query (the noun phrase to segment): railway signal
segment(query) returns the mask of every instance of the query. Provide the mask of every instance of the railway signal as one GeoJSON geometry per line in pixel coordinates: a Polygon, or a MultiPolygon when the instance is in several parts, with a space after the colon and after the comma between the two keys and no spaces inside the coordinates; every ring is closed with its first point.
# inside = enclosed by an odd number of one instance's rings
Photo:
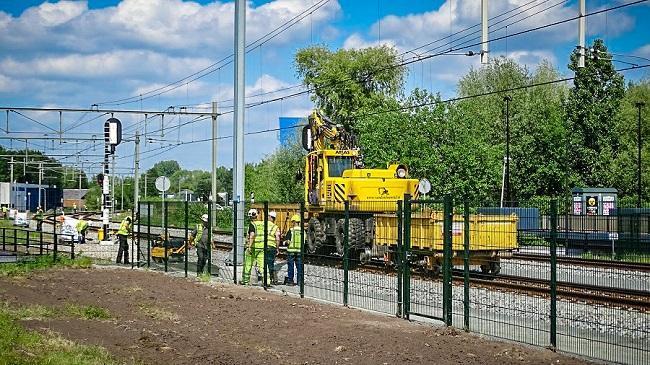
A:
{"type": "Polygon", "coordinates": [[[115,147],[121,143],[122,137],[122,132],[121,123],[117,118],[111,117],[104,123],[104,139],[105,145],[104,152],[103,173],[98,175],[98,183],[100,183],[102,187],[102,227],[105,238],[108,231],[109,219],[109,213],[113,203],[110,197],[110,186],[109,179],[110,173],[108,160],[110,155],[114,155],[115,147]]]}

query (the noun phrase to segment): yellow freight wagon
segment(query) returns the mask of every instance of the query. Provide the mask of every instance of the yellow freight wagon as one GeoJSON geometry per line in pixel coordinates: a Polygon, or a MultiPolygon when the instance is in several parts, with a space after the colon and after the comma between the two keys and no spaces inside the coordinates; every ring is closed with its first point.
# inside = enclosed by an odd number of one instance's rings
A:
{"type": "MultiPolygon", "coordinates": [[[[513,215],[470,215],[469,232],[465,232],[465,223],[462,215],[454,215],[452,223],[452,249],[453,253],[452,262],[455,266],[463,264],[463,256],[465,235],[469,233],[470,265],[480,265],[482,271],[497,274],[500,270],[500,258],[510,256],[512,251],[518,248],[517,237],[517,228],[518,216],[513,215]]],[[[413,260],[424,268],[436,275],[440,270],[442,261],[443,243],[443,226],[444,220],[443,213],[438,211],[413,212],[411,216],[410,247],[414,253],[413,260]]],[[[397,244],[397,216],[391,215],[375,215],[375,234],[374,241],[375,247],[370,255],[375,258],[383,256],[385,260],[392,261],[391,252],[388,248],[397,244]]]]}

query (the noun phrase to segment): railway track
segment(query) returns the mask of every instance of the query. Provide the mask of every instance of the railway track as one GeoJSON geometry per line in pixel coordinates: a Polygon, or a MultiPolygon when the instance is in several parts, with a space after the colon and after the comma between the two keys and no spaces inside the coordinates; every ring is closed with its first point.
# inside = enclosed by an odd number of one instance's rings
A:
{"type": "MultiPolygon", "coordinates": [[[[576,257],[558,256],[557,259],[558,264],[589,267],[594,268],[631,270],[650,273],[650,263],[634,262],[608,260],[584,259],[576,257]]],[[[547,263],[550,262],[550,256],[546,255],[519,253],[514,253],[511,259],[514,259],[547,263]]]]}
{"type": "MultiPolygon", "coordinates": [[[[631,308],[646,312],[650,311],[650,294],[646,291],[625,289],[559,281],[557,285],[556,293],[559,299],[572,302],[601,305],[620,308],[631,308]]],[[[484,288],[489,290],[506,291],[546,298],[550,297],[550,280],[519,276],[501,275],[494,276],[473,271],[469,274],[472,288],[484,288]]],[[[644,272],[650,272],[650,264],[602,260],[592,260],[562,256],[558,256],[557,262],[561,264],[601,268],[618,268],[626,270],[636,270],[644,272]]],[[[393,275],[397,274],[396,268],[374,260],[364,265],[358,265],[355,260],[351,260],[350,270],[356,270],[393,275]]],[[[306,255],[305,260],[306,264],[339,268],[344,266],[340,257],[320,255],[306,255]]],[[[542,255],[515,253],[512,259],[542,262],[549,262],[551,257],[542,255]]],[[[214,246],[217,250],[230,251],[232,247],[232,241],[220,239],[215,239],[214,246]]],[[[419,280],[441,280],[425,273],[418,272],[417,268],[413,268],[411,275],[419,280]]],[[[96,212],[77,213],[75,217],[97,222],[96,212]]],[[[453,279],[456,284],[463,284],[463,270],[453,270],[453,279]]],[[[158,238],[159,234],[153,233],[139,232],[140,238],[145,240],[158,238]]],[[[216,234],[231,234],[227,231],[215,231],[216,234]]],[[[281,260],[285,253],[281,252],[277,255],[281,260]]],[[[171,235],[171,237],[183,238],[184,236],[177,236],[171,235]]],[[[162,229],[162,227],[150,226],[156,229],[162,229]]],[[[54,217],[50,216],[50,224],[54,217]]],[[[96,230],[96,226],[90,228],[96,230]]]]}
{"type": "MultiPolygon", "coordinates": [[[[639,290],[632,290],[569,282],[558,281],[556,288],[557,297],[562,300],[576,303],[593,304],[617,308],[633,309],[645,312],[650,312],[650,292],[639,290]]],[[[551,292],[551,280],[517,276],[484,274],[477,271],[470,271],[470,284],[472,288],[482,288],[494,291],[505,291],[545,298],[550,298],[551,292]]],[[[359,270],[365,272],[396,276],[398,272],[394,266],[374,261],[362,266],[352,264],[350,270],[359,270]]],[[[306,255],[305,264],[329,266],[341,269],[343,266],[341,258],[325,256],[314,256],[306,255]]],[[[429,274],[418,272],[417,268],[411,268],[411,276],[420,280],[431,281],[440,281],[440,278],[433,277],[429,274]]],[[[458,285],[463,285],[464,270],[452,270],[452,280],[458,285]]],[[[282,258],[282,254],[277,255],[282,258]]]]}

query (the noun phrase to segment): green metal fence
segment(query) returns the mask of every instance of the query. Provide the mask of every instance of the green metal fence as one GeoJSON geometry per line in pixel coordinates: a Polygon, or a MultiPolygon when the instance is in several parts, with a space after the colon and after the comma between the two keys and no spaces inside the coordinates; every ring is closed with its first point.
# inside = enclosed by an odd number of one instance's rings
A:
{"type": "MultiPolygon", "coordinates": [[[[474,332],[608,361],[630,364],[650,364],[650,265],[647,259],[650,243],[648,209],[620,207],[606,216],[580,216],[573,214],[567,201],[550,199],[531,202],[476,202],[450,199],[414,200],[406,196],[400,201],[355,201],[317,210],[302,203],[234,202],[232,209],[213,213],[209,203],[163,202],[143,202],[137,212],[133,248],[138,253],[134,266],[191,276],[195,274],[197,257],[195,248],[186,249],[181,256],[152,260],[155,247],[172,248],[174,237],[186,244],[202,214],[209,214],[212,235],[209,256],[212,278],[237,283],[241,281],[244,258],[236,255],[258,235],[263,235],[263,265],[252,265],[249,284],[269,289],[280,287],[288,293],[385,313],[412,320],[423,318],[438,320],[447,325],[474,332]],[[291,285],[287,282],[289,257],[284,240],[293,214],[300,215],[301,253],[292,256],[292,261],[298,263],[291,285]],[[255,208],[261,226],[253,226],[254,235],[249,235],[251,219],[235,220],[232,212],[243,208],[244,213],[255,208]],[[222,214],[229,222],[214,224],[213,214],[222,214]],[[237,241],[232,233],[244,227],[244,241],[237,241]],[[276,225],[281,237],[279,241],[270,233],[276,225]],[[274,222],[268,220],[273,211],[277,216],[274,222]]],[[[14,237],[8,230],[2,242],[13,243],[14,237]]]]}

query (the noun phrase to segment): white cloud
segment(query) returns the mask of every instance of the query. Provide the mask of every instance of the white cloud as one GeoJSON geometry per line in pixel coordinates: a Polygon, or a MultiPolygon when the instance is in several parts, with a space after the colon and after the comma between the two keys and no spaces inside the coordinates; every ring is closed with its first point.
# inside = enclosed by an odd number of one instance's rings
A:
{"type": "Polygon", "coordinates": [[[66,23],[79,16],[88,10],[87,3],[86,1],[60,1],[57,3],[52,3],[46,2],[36,7],[30,8],[25,11],[21,17],[27,22],[42,25],[46,27],[54,27],[66,23]]]}
{"type": "MultiPolygon", "coordinates": [[[[382,43],[395,44],[402,52],[434,41],[441,40],[416,51],[434,53],[449,49],[452,45],[465,51],[470,49],[479,50],[476,44],[480,42],[480,28],[474,25],[480,24],[480,1],[454,1],[446,0],[438,9],[422,13],[399,16],[389,15],[372,25],[365,38],[363,34],[356,33],[349,36],[345,43],[348,48],[364,47],[376,43],[377,28],[381,26],[382,43]],[[442,39],[467,28],[472,28],[450,38],[442,39]]],[[[507,35],[505,25],[509,34],[542,26],[576,16],[577,11],[574,4],[566,4],[539,2],[531,3],[527,0],[490,1],[489,16],[493,18],[490,22],[491,39],[507,35]]],[[[567,42],[577,38],[577,23],[573,21],[507,39],[511,46],[524,48],[534,41],[537,48],[557,46],[557,42],[567,42]]],[[[623,11],[611,15],[606,28],[609,36],[615,36],[631,28],[634,23],[633,19],[623,11]]],[[[587,18],[587,30],[590,35],[603,33],[605,28],[604,22],[597,17],[587,18]]],[[[505,41],[492,41],[489,49],[503,48],[505,41]]],[[[587,9],[593,11],[598,9],[587,9]]]]}
{"type": "Polygon", "coordinates": [[[634,51],[633,55],[642,57],[646,58],[650,58],[650,44],[648,44],[641,47],[634,51]]]}
{"type": "MultiPolygon", "coordinates": [[[[43,46],[53,49],[93,53],[112,48],[152,48],[164,53],[179,50],[195,53],[214,54],[231,51],[234,31],[234,3],[217,1],[204,5],[192,1],[172,0],[124,0],[114,7],[88,10],[86,2],[70,2],[46,3],[27,10],[18,17],[0,16],[0,42],[8,49],[19,50],[26,53],[41,51],[43,46]]],[[[252,42],[303,12],[311,5],[301,0],[277,0],[255,7],[247,3],[247,39],[252,42]]],[[[340,13],[339,1],[331,1],[310,15],[309,21],[301,21],[268,43],[272,45],[285,44],[308,37],[310,22],[315,27],[324,26],[340,13]]]]}

